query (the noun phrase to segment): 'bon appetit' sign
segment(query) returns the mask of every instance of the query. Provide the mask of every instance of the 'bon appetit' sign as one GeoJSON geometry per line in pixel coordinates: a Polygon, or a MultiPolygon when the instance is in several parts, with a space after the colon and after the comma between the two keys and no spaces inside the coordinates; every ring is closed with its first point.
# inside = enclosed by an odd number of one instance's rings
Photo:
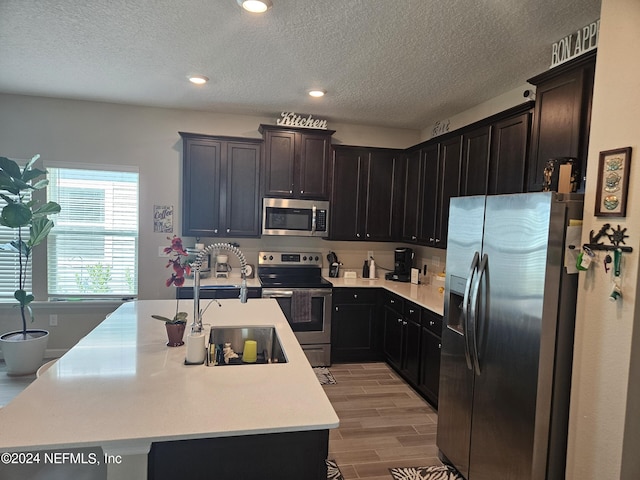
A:
{"type": "Polygon", "coordinates": [[[299,127],[323,129],[327,129],[327,120],[313,118],[311,114],[306,117],[298,115],[294,112],[282,112],[279,119],[276,120],[276,124],[280,126],[294,126],[299,127]]]}
{"type": "Polygon", "coordinates": [[[552,44],[551,68],[566,62],[581,55],[597,48],[600,21],[599,19],[552,44]]]}

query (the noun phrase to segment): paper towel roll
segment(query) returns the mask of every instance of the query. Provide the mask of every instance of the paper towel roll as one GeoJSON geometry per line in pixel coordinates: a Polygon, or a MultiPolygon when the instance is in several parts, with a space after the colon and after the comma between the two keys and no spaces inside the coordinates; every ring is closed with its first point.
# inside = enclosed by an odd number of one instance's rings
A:
{"type": "Polygon", "coordinates": [[[200,364],[204,363],[205,357],[205,335],[204,331],[199,333],[190,333],[187,337],[187,345],[186,362],[192,364],[200,364]]]}

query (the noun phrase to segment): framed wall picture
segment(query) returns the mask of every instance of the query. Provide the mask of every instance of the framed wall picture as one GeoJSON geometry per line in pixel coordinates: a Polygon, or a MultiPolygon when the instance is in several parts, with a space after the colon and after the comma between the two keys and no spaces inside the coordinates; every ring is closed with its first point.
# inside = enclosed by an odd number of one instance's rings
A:
{"type": "Polygon", "coordinates": [[[595,211],[595,216],[607,216],[622,217],[626,216],[626,209],[628,190],[631,155],[631,147],[617,149],[600,152],[595,211]]]}

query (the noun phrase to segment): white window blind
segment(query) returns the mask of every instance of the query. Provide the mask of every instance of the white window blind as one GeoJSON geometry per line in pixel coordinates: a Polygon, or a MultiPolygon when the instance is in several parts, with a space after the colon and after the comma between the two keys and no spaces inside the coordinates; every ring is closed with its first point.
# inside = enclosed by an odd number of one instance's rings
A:
{"type": "Polygon", "coordinates": [[[49,174],[48,199],[61,204],[61,212],[53,217],[55,225],[48,239],[47,259],[48,293],[50,297],[115,297],[137,295],[138,203],[138,173],[129,172],[64,168],[47,168],[49,174]]]}
{"type": "MultiPolygon", "coordinates": [[[[13,294],[19,287],[19,257],[16,252],[0,249],[0,301],[15,300],[13,294]]],[[[18,233],[17,229],[13,229],[0,225],[0,245],[4,245],[14,241],[18,240],[18,233]]],[[[27,268],[27,275],[24,290],[28,292],[32,292],[31,273],[32,262],[30,258],[27,268]]],[[[29,234],[29,228],[22,229],[23,241],[27,241],[29,234]]],[[[0,210],[6,205],[6,201],[0,197],[0,210]]],[[[26,191],[25,198],[26,202],[30,200],[30,193],[26,191]]]]}

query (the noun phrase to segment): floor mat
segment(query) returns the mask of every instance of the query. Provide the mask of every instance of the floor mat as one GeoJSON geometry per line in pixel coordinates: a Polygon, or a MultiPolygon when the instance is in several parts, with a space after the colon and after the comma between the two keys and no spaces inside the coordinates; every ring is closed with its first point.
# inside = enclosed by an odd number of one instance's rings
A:
{"type": "Polygon", "coordinates": [[[413,467],[393,468],[389,469],[394,480],[464,480],[464,478],[460,475],[454,469],[447,466],[429,466],[425,467],[413,467]]]}
{"type": "Polygon", "coordinates": [[[321,385],[332,385],[337,383],[335,379],[330,371],[328,367],[314,367],[313,369],[321,385]]]}
{"type": "Polygon", "coordinates": [[[341,473],[338,467],[336,462],[332,460],[326,460],[327,470],[327,480],[344,480],[344,478],[341,473]]]}

